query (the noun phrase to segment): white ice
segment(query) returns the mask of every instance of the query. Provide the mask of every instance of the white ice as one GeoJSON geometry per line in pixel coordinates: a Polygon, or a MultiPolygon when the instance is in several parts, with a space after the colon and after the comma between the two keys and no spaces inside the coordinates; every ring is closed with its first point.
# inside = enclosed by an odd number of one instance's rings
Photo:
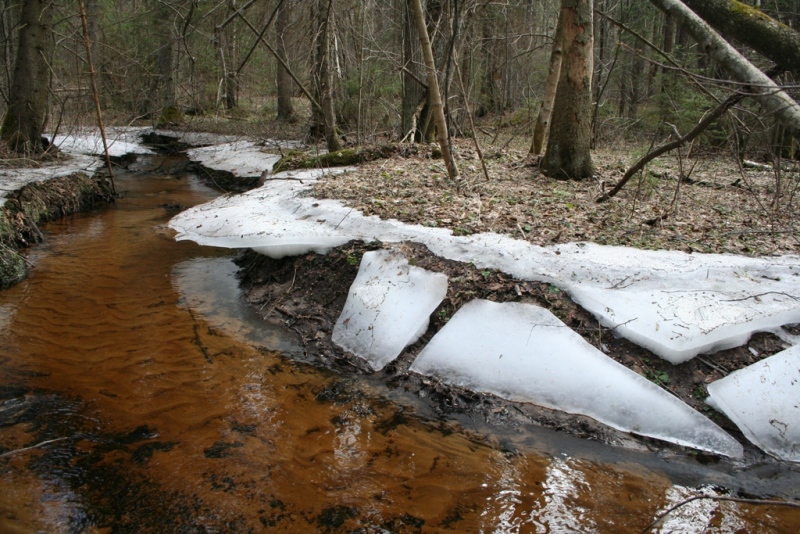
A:
{"type": "MultiPolygon", "coordinates": [[[[332,233],[366,241],[376,239],[386,242],[412,241],[425,244],[434,253],[444,258],[473,263],[481,269],[497,268],[520,279],[549,282],[566,291],[605,326],[676,364],[700,354],[743,344],[754,332],[770,330],[785,324],[800,322],[800,307],[795,304],[800,295],[800,256],[755,258],[715,254],[689,254],[677,251],[652,251],[578,243],[541,247],[507,236],[489,233],[454,237],[449,230],[412,225],[366,216],[336,200],[320,200],[306,195],[314,176],[304,175],[305,182],[292,181],[290,174],[278,173],[254,194],[269,198],[268,202],[256,205],[246,196],[228,198],[222,207],[227,227],[212,224],[212,230],[200,228],[223,213],[208,205],[186,211],[170,224],[186,238],[202,242],[213,235],[238,235],[241,225],[247,226],[249,235],[261,234],[268,240],[272,218],[280,219],[283,225],[291,224],[292,217],[313,236],[332,233]]],[[[232,238],[230,246],[250,246],[232,238]]]]}
{"type": "Polygon", "coordinates": [[[708,385],[709,396],[707,401],[711,406],[727,415],[741,430],[749,440],[768,453],[782,460],[800,462],[800,346],[794,346],[729,375],[708,385]]]}
{"type": "Polygon", "coordinates": [[[357,276],[350,288],[345,306],[334,327],[332,341],[344,349],[367,361],[373,370],[379,370],[398,356],[405,347],[415,342],[427,330],[430,315],[444,298],[447,291],[447,279],[446,275],[411,266],[401,253],[387,250],[381,250],[364,253],[357,276]]]}
{"type": "Polygon", "coordinates": [[[187,151],[189,158],[200,163],[207,168],[229,172],[238,177],[257,177],[266,171],[270,171],[272,167],[281,157],[274,153],[265,152],[262,147],[251,141],[245,140],[239,140],[227,143],[197,148],[187,151]]]}
{"type": "Polygon", "coordinates": [[[646,379],[601,353],[547,310],[533,305],[518,303],[497,303],[485,300],[474,300],[463,306],[421,352],[411,367],[411,371],[434,377],[446,383],[477,391],[491,393],[513,401],[528,402],[572,413],[586,415],[617,429],[731,457],[741,457],[742,446],[716,425],[681,401],[646,379]]]}
{"type": "MultiPolygon", "coordinates": [[[[71,154],[98,155],[105,155],[102,138],[99,131],[95,128],[65,133],[61,133],[52,138],[52,143],[62,151],[71,154]]],[[[118,157],[128,154],[153,154],[153,151],[143,145],[140,138],[141,134],[149,130],[145,128],[121,128],[106,128],[106,140],[110,156],[118,157]]]]}
{"type": "MultiPolygon", "coordinates": [[[[210,202],[182,212],[170,221],[169,225],[178,232],[177,240],[191,240],[204,245],[228,248],[250,248],[274,258],[305,253],[313,251],[322,254],[353,239],[351,235],[338,231],[334,225],[325,225],[318,218],[298,216],[296,205],[275,194],[273,188],[258,188],[238,196],[222,196],[210,202]]],[[[304,180],[313,180],[324,171],[318,170],[283,174],[283,179],[275,180],[289,191],[302,186],[304,180]]]]}

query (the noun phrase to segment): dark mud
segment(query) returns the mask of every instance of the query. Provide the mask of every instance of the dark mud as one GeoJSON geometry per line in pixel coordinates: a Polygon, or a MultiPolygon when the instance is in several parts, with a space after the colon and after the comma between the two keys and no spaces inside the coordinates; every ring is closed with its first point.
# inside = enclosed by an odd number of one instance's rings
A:
{"type": "MultiPolygon", "coordinates": [[[[772,334],[758,333],[744,346],[696,358],[677,366],[626,340],[617,337],[556,287],[545,283],[518,280],[500,271],[478,269],[471,265],[439,258],[419,244],[403,244],[398,248],[412,264],[432,271],[445,273],[449,279],[447,296],[432,315],[428,331],[414,344],[406,348],[398,359],[376,374],[379,379],[394,388],[401,388],[427,400],[432,411],[440,415],[478,417],[498,427],[512,429],[531,424],[568,433],[586,439],[609,444],[689,455],[704,463],[715,463],[719,458],[647,438],[622,433],[584,416],[569,414],[524,403],[510,402],[493,396],[446,385],[432,379],[409,372],[409,367],[421,350],[463,304],[474,299],[535,304],[548,309],[590,343],[617,361],[660,386],[707,416],[739,440],[745,448],[747,462],[775,462],[771,458],[749,443],[729,418],[705,405],[706,384],[784,349],[784,343],[772,334]]],[[[356,276],[362,255],[368,251],[382,248],[384,244],[352,242],[323,256],[314,254],[276,260],[251,252],[244,253],[237,261],[241,268],[240,275],[248,300],[267,320],[284,325],[297,332],[302,340],[306,360],[310,363],[330,367],[345,373],[373,374],[364,362],[331,343],[333,327],[346,300],[349,288],[356,276]]]]}

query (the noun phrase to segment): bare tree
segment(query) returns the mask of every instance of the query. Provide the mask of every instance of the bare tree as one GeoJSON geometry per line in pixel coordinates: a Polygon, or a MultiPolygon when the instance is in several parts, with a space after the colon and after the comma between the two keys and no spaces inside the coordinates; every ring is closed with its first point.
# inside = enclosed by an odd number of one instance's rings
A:
{"type": "Polygon", "coordinates": [[[593,175],[593,167],[590,150],[591,136],[592,96],[591,81],[593,70],[593,0],[561,0],[561,17],[563,17],[563,44],[564,50],[559,81],[554,106],[556,112],[551,122],[546,151],[541,163],[541,171],[548,176],[569,179],[582,179],[593,175]]]}
{"type": "Polygon", "coordinates": [[[789,133],[796,136],[800,135],[800,106],[766,75],[752,64],[683,3],[678,0],[649,0],[657,7],[676,20],[699,44],[701,50],[714,60],[739,82],[748,85],[753,91],[753,98],[769,113],[779,119],[789,133]]]}
{"type": "Polygon", "coordinates": [[[279,59],[276,71],[277,115],[277,119],[288,122],[294,122],[296,119],[291,97],[293,92],[293,82],[290,74],[283,66],[283,64],[288,64],[288,59],[285,40],[290,23],[290,12],[288,4],[279,8],[276,19],[276,51],[279,59]]]}
{"type": "Polygon", "coordinates": [[[537,118],[534,129],[532,145],[530,151],[531,156],[539,156],[542,151],[545,137],[547,133],[550,122],[561,70],[563,51],[563,11],[561,11],[558,20],[554,36],[550,60],[548,70],[548,75],[540,109],[537,118]]]}
{"type": "Polygon", "coordinates": [[[430,102],[436,126],[437,138],[450,179],[455,180],[459,179],[459,171],[455,163],[450,146],[447,125],[441,95],[437,78],[437,73],[430,41],[420,0],[410,0],[414,13],[420,38],[424,60],[426,65],[428,86],[430,94],[430,102]]]}

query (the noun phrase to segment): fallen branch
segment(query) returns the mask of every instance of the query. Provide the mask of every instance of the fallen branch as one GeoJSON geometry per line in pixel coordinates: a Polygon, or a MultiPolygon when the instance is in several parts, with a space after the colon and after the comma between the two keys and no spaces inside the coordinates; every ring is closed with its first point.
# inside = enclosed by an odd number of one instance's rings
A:
{"type": "Polygon", "coordinates": [[[652,523],[642,530],[642,534],[646,534],[651,531],[654,527],[660,526],[666,517],[675,510],[697,500],[707,499],[708,500],[733,502],[746,504],[770,506],[783,506],[795,508],[800,508],[800,502],[771,500],[749,499],[722,496],[698,495],[687,499],[671,507],[663,513],[659,514],[652,523]]]}
{"type": "MultiPolygon", "coordinates": [[[[602,203],[616,195],[634,175],[644,168],[650,161],[672,150],[683,146],[697,137],[707,128],[731,108],[747,96],[743,93],[736,93],[730,96],[713,110],[704,116],[690,132],[668,143],[662,144],[641,158],[628,170],[620,181],[612,190],[596,199],[596,203],[602,203]]],[[[775,77],[782,73],[783,68],[775,66],[765,73],[768,77],[775,77]]]]}

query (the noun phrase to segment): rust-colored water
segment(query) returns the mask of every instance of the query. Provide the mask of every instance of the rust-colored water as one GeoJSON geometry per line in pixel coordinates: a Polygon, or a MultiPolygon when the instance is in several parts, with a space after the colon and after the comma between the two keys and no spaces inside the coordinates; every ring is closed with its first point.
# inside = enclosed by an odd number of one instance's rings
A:
{"type": "MultiPolygon", "coordinates": [[[[413,415],[414,399],[361,376],[343,376],[292,360],[292,336],[256,327],[251,311],[237,303],[231,263],[220,252],[173,240],[162,225],[175,213],[163,205],[200,203],[216,195],[189,177],[133,175],[117,176],[118,188],[128,190],[127,198],[101,212],[72,217],[47,226],[48,243],[35,252],[36,267],[28,281],[0,295],[0,451],[11,451],[55,439],[43,446],[0,457],[0,532],[639,532],[664,508],[696,493],[695,485],[737,481],[737,472],[708,470],[690,462],[670,472],[669,463],[643,454],[596,446],[583,449],[574,438],[524,432],[501,437],[514,441],[518,454],[493,444],[500,437],[478,438],[479,421],[472,428],[413,415]]],[[[704,501],[695,503],[662,527],[662,532],[795,532],[800,530],[799,510],[704,501]]],[[[742,474],[744,485],[754,492],[762,479],[781,478],[788,467],[776,466],[768,474],[742,474]]],[[[792,477],[772,490],[792,496],[792,477]]]]}

